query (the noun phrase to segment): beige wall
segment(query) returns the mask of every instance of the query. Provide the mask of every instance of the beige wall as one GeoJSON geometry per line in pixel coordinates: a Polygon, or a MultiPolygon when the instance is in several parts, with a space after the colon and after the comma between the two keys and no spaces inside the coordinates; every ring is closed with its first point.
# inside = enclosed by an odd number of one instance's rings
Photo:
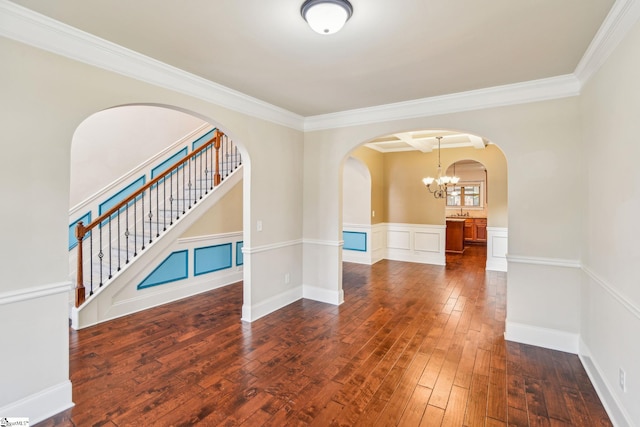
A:
{"type": "Polygon", "coordinates": [[[384,185],[384,154],[367,147],[362,146],[355,149],[350,155],[356,158],[363,162],[367,167],[371,176],[371,224],[383,223],[387,221],[386,197],[384,185]],[[372,215],[375,211],[375,216],[372,215]]]}
{"type": "MultiPolygon", "coordinates": [[[[384,157],[385,192],[387,199],[388,222],[395,223],[430,224],[445,224],[445,199],[435,199],[424,186],[421,179],[429,175],[435,176],[437,169],[437,151],[429,153],[412,152],[406,152],[386,153],[384,157]]],[[[489,226],[500,227],[507,227],[508,221],[507,165],[503,153],[494,145],[489,145],[483,151],[472,148],[456,148],[442,150],[441,157],[444,170],[455,161],[466,159],[476,160],[487,167],[489,178],[488,207],[487,211],[488,215],[489,226]]]]}
{"type": "Polygon", "coordinates": [[[243,190],[242,182],[240,182],[217,202],[214,207],[210,209],[200,218],[181,236],[182,238],[211,235],[241,231],[243,230],[243,190]]]}

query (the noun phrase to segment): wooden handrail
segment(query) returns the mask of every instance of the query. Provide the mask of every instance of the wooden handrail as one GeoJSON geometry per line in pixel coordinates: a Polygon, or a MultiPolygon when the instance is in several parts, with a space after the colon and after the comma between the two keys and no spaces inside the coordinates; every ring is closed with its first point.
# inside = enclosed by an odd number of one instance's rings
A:
{"type": "MultiPolygon", "coordinates": [[[[202,151],[208,148],[208,146],[220,140],[223,132],[216,130],[213,138],[190,154],[175,163],[160,175],[149,182],[113,207],[86,226],[82,227],[84,232],[80,235],[76,236],[80,242],[86,233],[110,217],[131,201],[135,199],[148,189],[179,168],[181,164],[185,163],[202,151]]],[[[216,160],[216,172],[219,172],[219,166],[216,160]]],[[[77,224],[80,226],[81,222],[77,224]]]]}
{"type": "MultiPolygon", "coordinates": [[[[77,223],[75,232],[77,240],[77,276],[75,302],[76,307],[80,306],[85,300],[85,291],[83,271],[83,241],[85,237],[90,231],[106,221],[111,219],[114,214],[120,213],[123,208],[142,195],[144,205],[144,197],[143,193],[167,178],[182,167],[187,167],[190,161],[195,158],[204,151],[213,147],[215,150],[215,169],[211,171],[212,185],[216,186],[220,184],[221,180],[219,156],[219,152],[222,144],[221,140],[224,134],[216,128],[213,138],[208,141],[198,148],[194,150],[189,154],[176,162],[158,176],[125,198],[89,224],[85,225],[80,221],[77,223]]],[[[241,158],[237,156],[235,157],[240,160],[239,164],[241,164],[241,158]]],[[[102,249],[100,249],[100,256],[102,256],[102,249]]],[[[93,284],[91,287],[91,294],[93,291],[93,284]]],[[[229,145],[225,144],[228,150],[229,145]]]]}

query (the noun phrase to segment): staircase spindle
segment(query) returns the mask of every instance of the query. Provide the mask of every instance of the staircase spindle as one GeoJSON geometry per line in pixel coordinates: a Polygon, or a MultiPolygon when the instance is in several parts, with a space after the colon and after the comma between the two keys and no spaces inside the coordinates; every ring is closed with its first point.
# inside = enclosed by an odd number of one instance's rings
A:
{"type": "Polygon", "coordinates": [[[119,272],[123,269],[122,260],[123,240],[124,238],[125,264],[129,264],[146,246],[146,219],[148,218],[149,245],[154,240],[153,225],[155,215],[156,238],[160,238],[161,232],[159,215],[163,215],[163,233],[176,221],[180,219],[180,194],[182,194],[182,215],[208,193],[241,164],[241,157],[236,147],[224,134],[216,129],[213,138],[193,151],[127,197],[86,226],[79,220],[76,226],[77,252],[75,303],[77,308],[94,294],[94,279],[100,288],[116,276],[115,272],[119,272]],[[97,250],[94,255],[94,232],[96,232],[97,250]],[[152,203],[154,189],[156,194],[156,204],[152,203]],[[89,239],[88,248],[83,240],[89,239]],[[108,267],[105,257],[108,250],[108,267]],[[145,198],[148,194],[148,203],[145,205],[145,198]],[[89,286],[89,296],[85,294],[89,286]],[[117,221],[115,227],[111,221],[117,221]],[[113,266],[117,261],[117,269],[113,266]],[[117,256],[112,252],[117,250],[117,256]],[[89,272],[87,277],[87,264],[89,272]]]}

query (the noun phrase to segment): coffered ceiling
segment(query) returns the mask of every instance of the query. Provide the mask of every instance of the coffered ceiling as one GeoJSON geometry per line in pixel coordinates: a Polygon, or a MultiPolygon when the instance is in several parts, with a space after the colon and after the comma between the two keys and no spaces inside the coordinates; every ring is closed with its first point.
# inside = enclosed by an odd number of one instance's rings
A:
{"type": "Polygon", "coordinates": [[[354,16],[339,33],[327,36],[315,34],[298,13],[303,0],[134,0],[12,0],[18,4],[109,41],[305,117],[437,96],[570,74],[576,67],[613,4],[614,0],[395,0],[352,0],[354,16]]]}

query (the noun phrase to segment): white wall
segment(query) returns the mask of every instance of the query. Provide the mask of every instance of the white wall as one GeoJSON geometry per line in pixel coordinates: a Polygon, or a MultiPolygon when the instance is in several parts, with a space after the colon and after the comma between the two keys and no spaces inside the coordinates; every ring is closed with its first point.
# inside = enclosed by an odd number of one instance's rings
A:
{"type": "Polygon", "coordinates": [[[610,408],[619,407],[619,424],[640,425],[640,283],[638,273],[640,262],[640,222],[637,217],[640,212],[640,145],[638,139],[640,132],[640,54],[640,22],[633,29],[594,77],[585,86],[581,100],[583,143],[582,151],[586,159],[584,184],[588,192],[584,203],[583,248],[582,258],[583,272],[583,301],[581,321],[582,355],[591,366],[596,385],[606,395],[610,408]],[[622,391],[618,383],[619,368],[626,370],[627,392],[622,391]]]}

